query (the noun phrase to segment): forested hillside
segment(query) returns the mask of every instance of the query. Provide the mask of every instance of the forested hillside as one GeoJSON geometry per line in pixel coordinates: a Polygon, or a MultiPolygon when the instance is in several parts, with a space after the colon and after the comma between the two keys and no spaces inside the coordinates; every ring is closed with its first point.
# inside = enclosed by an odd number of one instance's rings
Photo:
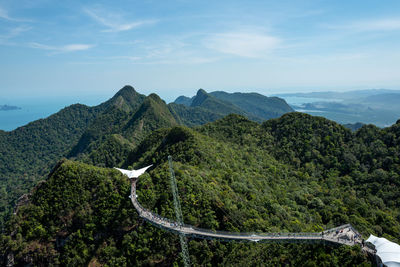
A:
{"type": "Polygon", "coordinates": [[[260,122],[269,119],[278,117],[286,113],[295,111],[286,103],[284,99],[276,97],[269,97],[256,93],[229,93],[221,91],[217,91],[209,93],[202,89],[199,89],[196,95],[191,98],[185,96],[181,96],[176,99],[174,103],[183,105],[189,107],[200,107],[222,115],[227,115],[233,113],[243,115],[252,120],[260,122]]]}
{"type": "Polygon", "coordinates": [[[200,125],[213,121],[231,113],[237,113],[245,115],[254,120],[261,121],[259,117],[247,113],[231,103],[219,100],[203,91],[199,91],[195,106],[189,107],[172,103],[168,105],[154,93],[148,96],[140,94],[132,86],[125,86],[109,100],[95,107],[89,107],[82,105],[73,105],[45,119],[36,121],[10,132],[0,131],[0,230],[5,219],[12,211],[18,198],[29,192],[38,181],[42,180],[56,162],[62,157],[77,159],[94,165],[111,167],[120,164],[135,147],[152,131],[159,128],[177,125],[195,126],[200,125]]]}
{"type": "Polygon", "coordinates": [[[286,113],[295,111],[286,103],[284,99],[277,97],[267,97],[263,95],[256,93],[228,93],[221,91],[210,92],[210,95],[222,100],[230,102],[235,105],[247,112],[264,119],[264,120],[278,117],[286,113]]]}
{"type": "MultiPolygon", "coordinates": [[[[174,219],[167,160],[168,154],[173,156],[185,223],[205,228],[243,232],[283,232],[318,231],[349,222],[365,235],[376,234],[396,242],[400,242],[400,164],[399,160],[400,142],[400,122],[387,129],[365,126],[355,133],[331,121],[299,113],[290,113],[279,118],[259,124],[237,115],[231,115],[212,123],[192,129],[180,126],[153,131],[120,162],[119,166],[139,168],[152,163],[154,167],[138,181],[138,198],[142,205],[163,216],[174,219]]],[[[52,172],[47,180],[36,188],[26,205],[21,206],[8,225],[7,234],[1,237],[0,247],[5,261],[7,255],[14,255],[14,263],[46,266],[50,264],[71,265],[118,265],[122,266],[157,265],[168,266],[181,263],[178,237],[140,221],[128,197],[130,185],[126,178],[115,170],[95,167],[72,161],[64,161],[52,172]]],[[[351,266],[372,264],[358,247],[334,247],[308,244],[264,244],[226,243],[202,240],[190,240],[189,249],[192,265],[266,265],[351,266]]],[[[106,146],[114,148],[110,141],[106,146]]]]}
{"type": "Polygon", "coordinates": [[[131,86],[125,86],[111,99],[95,107],[89,107],[78,104],[72,105],[47,118],[38,120],[10,132],[0,131],[0,228],[2,229],[4,222],[12,211],[18,198],[27,193],[41,180],[45,177],[58,160],[70,153],[71,149],[76,146],[77,142],[89,143],[104,131],[111,127],[120,125],[119,119],[137,108],[146,96],[138,94],[131,86]]]}
{"type": "Polygon", "coordinates": [[[16,200],[23,194],[31,190],[38,180],[49,172],[50,168],[64,155],[65,155],[78,140],[80,136],[86,128],[99,112],[100,109],[77,104],[67,107],[55,114],[47,118],[36,121],[10,132],[0,132],[0,229],[3,224],[4,217],[11,212],[16,200]]]}

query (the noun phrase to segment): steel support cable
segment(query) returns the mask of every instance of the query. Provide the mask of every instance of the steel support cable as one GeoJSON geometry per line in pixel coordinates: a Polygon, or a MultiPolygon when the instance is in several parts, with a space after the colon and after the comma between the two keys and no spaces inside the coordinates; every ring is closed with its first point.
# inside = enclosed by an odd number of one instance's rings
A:
{"type": "MultiPolygon", "coordinates": [[[[183,217],[181,208],[181,204],[179,198],[178,190],[175,175],[173,168],[172,161],[172,157],[168,156],[169,167],[170,171],[170,176],[171,188],[173,195],[173,200],[174,206],[177,222],[180,226],[181,228],[183,225],[183,217]]],[[[190,259],[187,242],[187,239],[184,233],[180,232],[179,235],[182,253],[181,253],[185,267],[191,266],[190,265],[190,259]]]]}
{"type": "MultiPolygon", "coordinates": [[[[226,211],[226,210],[221,207],[220,208],[217,204],[216,207],[217,207],[229,218],[240,228],[240,227],[242,224],[237,220],[229,215],[226,211]]],[[[222,203],[223,203],[219,198],[217,199],[222,203]]]]}

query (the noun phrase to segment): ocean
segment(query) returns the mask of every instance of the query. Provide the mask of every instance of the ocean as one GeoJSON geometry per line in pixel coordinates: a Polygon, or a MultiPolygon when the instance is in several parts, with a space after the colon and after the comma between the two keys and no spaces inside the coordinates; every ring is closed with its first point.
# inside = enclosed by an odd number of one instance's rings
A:
{"type": "Polygon", "coordinates": [[[0,105],[10,105],[19,107],[22,109],[14,110],[0,111],[0,130],[11,131],[30,122],[47,117],[59,111],[65,107],[78,103],[84,104],[90,106],[95,106],[105,101],[110,97],[106,96],[91,96],[82,98],[73,97],[61,97],[57,98],[53,97],[45,98],[17,99],[13,99],[1,100],[0,105]]]}

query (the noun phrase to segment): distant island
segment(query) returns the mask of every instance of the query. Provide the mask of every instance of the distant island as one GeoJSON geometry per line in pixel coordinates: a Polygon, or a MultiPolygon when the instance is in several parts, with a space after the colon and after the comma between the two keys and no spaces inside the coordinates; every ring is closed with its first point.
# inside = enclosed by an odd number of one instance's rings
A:
{"type": "Polygon", "coordinates": [[[21,109],[20,107],[7,105],[0,105],[0,111],[5,111],[16,110],[21,109]]]}
{"type": "Polygon", "coordinates": [[[400,107],[398,104],[400,100],[400,90],[378,89],[367,89],[363,90],[340,92],[330,91],[322,92],[300,93],[281,94],[275,95],[286,100],[291,107],[296,111],[303,112],[316,116],[322,116],[331,120],[344,124],[354,124],[358,122],[366,124],[373,124],[379,127],[387,127],[395,123],[398,119],[400,115],[400,107]]]}

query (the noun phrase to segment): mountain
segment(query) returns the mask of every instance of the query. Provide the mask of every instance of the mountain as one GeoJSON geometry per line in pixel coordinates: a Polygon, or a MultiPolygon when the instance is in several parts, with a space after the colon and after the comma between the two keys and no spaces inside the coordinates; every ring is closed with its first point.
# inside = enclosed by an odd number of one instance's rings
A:
{"type": "Polygon", "coordinates": [[[311,92],[307,93],[295,93],[277,94],[277,96],[285,98],[286,97],[303,97],[310,98],[333,99],[359,99],[381,94],[400,94],[400,90],[380,89],[366,89],[364,90],[355,90],[342,92],[334,91],[311,92]]]}
{"type": "Polygon", "coordinates": [[[219,99],[230,102],[248,113],[253,114],[265,120],[267,119],[279,117],[284,114],[290,112],[294,111],[282,98],[274,97],[267,97],[263,95],[256,93],[228,93],[221,91],[218,91],[209,93],[219,99]]]}
{"type": "Polygon", "coordinates": [[[179,96],[174,102],[174,103],[179,104],[181,104],[187,106],[191,106],[193,98],[191,98],[184,96],[179,96]]]}
{"type": "Polygon", "coordinates": [[[144,95],[138,93],[132,86],[127,85],[122,88],[109,100],[101,104],[100,107],[105,110],[111,107],[114,107],[118,109],[127,113],[134,111],[138,108],[143,101],[145,97],[144,95]]]}
{"type": "Polygon", "coordinates": [[[60,158],[65,157],[78,160],[98,166],[108,167],[118,165],[130,152],[136,146],[152,131],[159,128],[180,125],[194,126],[217,120],[227,114],[234,113],[246,115],[250,118],[259,121],[260,119],[248,114],[232,104],[218,99],[200,90],[193,106],[189,107],[172,103],[168,105],[154,93],[148,96],[140,94],[131,86],[127,85],[122,88],[109,100],[95,107],[89,107],[82,105],[72,105],[45,119],[36,121],[10,132],[0,131],[0,229],[5,219],[11,212],[18,198],[29,191],[38,181],[42,180],[51,168],[60,158]]]}
{"type": "Polygon", "coordinates": [[[92,143],[106,135],[116,133],[122,130],[122,126],[139,107],[143,102],[146,96],[137,93],[133,87],[129,86],[125,86],[119,91],[109,100],[99,105],[102,111],[88,126],[84,133],[82,135],[78,143],[69,154],[68,157],[75,157],[82,153],[87,152],[88,148],[92,143]]]}
{"type": "MultiPolygon", "coordinates": [[[[159,128],[170,127],[178,124],[165,102],[156,94],[151,94],[145,99],[143,103],[138,110],[130,120],[124,128],[123,131],[127,137],[131,137],[133,142],[136,139],[140,140],[142,138],[148,133],[159,128]],[[141,135],[141,138],[138,137],[141,135]]],[[[136,143],[140,143],[137,140],[136,143]]]]}
{"type": "Polygon", "coordinates": [[[352,124],[343,124],[343,126],[349,129],[354,132],[355,131],[356,131],[361,128],[364,124],[359,122],[352,124]]]}
{"type": "Polygon", "coordinates": [[[168,107],[171,113],[174,116],[175,120],[179,122],[179,124],[189,126],[196,126],[204,124],[208,122],[214,121],[223,117],[222,115],[201,107],[190,107],[180,104],[172,103],[168,103],[168,107]]]}
{"type": "MultiPolygon", "coordinates": [[[[109,132],[111,128],[118,128],[115,132],[119,132],[119,127],[121,120],[128,119],[126,115],[137,109],[144,100],[145,96],[137,93],[131,86],[125,86],[111,99],[97,106],[93,107],[77,104],[67,107],[47,118],[35,121],[9,132],[0,131],[0,228],[2,229],[5,221],[12,211],[17,200],[32,189],[51,169],[62,157],[75,155],[95,140],[109,132]]],[[[121,143],[121,151],[131,150],[131,145],[127,143],[116,135],[102,142],[104,147],[107,143],[121,143]]]]}
{"type": "Polygon", "coordinates": [[[368,104],[373,104],[378,105],[382,108],[386,108],[387,109],[391,106],[396,107],[400,109],[398,104],[400,103],[400,91],[397,93],[391,93],[379,94],[371,96],[365,97],[362,101],[368,104]]]}
{"type": "Polygon", "coordinates": [[[2,226],[6,215],[10,214],[15,203],[18,198],[29,191],[33,186],[47,174],[52,166],[72,148],[86,128],[95,118],[101,110],[100,108],[91,108],[80,104],[76,104],[65,108],[45,119],[41,119],[9,132],[0,131],[0,221],[0,227],[2,226]]]}
{"type": "Polygon", "coordinates": [[[201,107],[207,110],[209,110],[218,114],[224,115],[233,114],[237,114],[246,115],[250,116],[254,118],[255,116],[247,114],[246,113],[246,112],[240,109],[240,108],[229,102],[218,99],[209,94],[205,91],[203,89],[199,89],[195,97],[194,97],[190,106],[193,107],[201,107]]]}
{"type": "Polygon", "coordinates": [[[250,113],[248,113],[231,103],[226,101],[217,99],[202,89],[200,89],[194,97],[190,99],[190,106],[189,103],[188,98],[183,96],[178,97],[176,101],[168,105],[171,112],[179,123],[183,125],[190,126],[194,126],[201,125],[205,123],[214,121],[223,117],[229,114],[238,114],[243,115],[255,121],[262,121],[262,119],[250,113]]]}
{"type": "MultiPolygon", "coordinates": [[[[185,223],[208,229],[238,232],[316,232],[349,222],[364,235],[373,234],[385,237],[396,242],[400,242],[400,122],[384,130],[367,124],[354,133],[335,122],[301,113],[290,113],[260,124],[238,115],[230,115],[211,123],[191,129],[183,126],[176,126],[154,130],[141,141],[119,165],[128,168],[139,168],[153,163],[153,168],[139,178],[137,186],[138,199],[143,206],[167,218],[175,219],[170,186],[167,156],[172,155],[185,223]]],[[[0,249],[3,253],[3,263],[11,257],[16,265],[113,265],[130,266],[153,265],[169,266],[182,264],[178,236],[143,222],[138,216],[128,197],[130,190],[129,180],[114,169],[97,167],[64,159],[58,164],[43,183],[39,184],[28,198],[19,207],[0,239],[0,249]]],[[[316,244],[281,244],[220,242],[192,239],[188,241],[192,265],[257,265],[322,266],[335,264],[345,266],[365,266],[371,264],[359,247],[339,247],[316,244]]]]}
{"type": "Polygon", "coordinates": [[[202,107],[210,111],[224,115],[227,115],[232,113],[244,115],[253,120],[260,122],[267,119],[278,117],[286,113],[295,111],[282,99],[277,97],[268,97],[255,93],[228,93],[221,91],[217,91],[209,93],[206,92],[201,88],[194,97],[190,98],[183,96],[178,97],[174,102],[174,103],[192,107],[202,107]]]}
{"type": "MultiPolygon", "coordinates": [[[[129,181],[112,167],[139,168],[153,163],[149,172],[139,179],[137,192],[140,204],[167,218],[174,218],[167,157],[172,154],[182,206],[184,221],[198,227],[236,232],[316,232],[349,222],[365,236],[370,233],[400,242],[400,119],[391,127],[380,129],[372,125],[365,125],[355,132],[327,119],[294,112],[260,123],[240,115],[231,114],[222,118],[222,114],[237,109],[244,111],[237,106],[200,90],[194,98],[190,107],[174,103],[168,105],[155,94],[143,96],[127,85],[111,99],[95,107],[73,105],[44,120],[40,120],[11,132],[0,131],[1,159],[1,171],[9,175],[2,190],[4,213],[10,213],[12,202],[17,204],[0,237],[0,266],[12,260],[17,266],[24,265],[117,265],[126,266],[183,264],[179,256],[179,237],[142,222],[129,200],[129,181]],[[43,182],[39,182],[62,156],[70,158],[59,161],[43,182]],[[15,179],[19,172],[26,173],[25,179],[15,179]],[[35,186],[34,190],[15,201],[18,197],[35,186]],[[197,126],[189,129],[185,125],[197,126]]],[[[262,262],[266,265],[329,265],[333,263],[348,266],[368,264],[368,260],[358,247],[333,247],[308,244],[258,244],[226,243],[191,239],[189,245],[192,265],[256,265],[262,262]]]]}
{"type": "MultiPolygon", "coordinates": [[[[170,127],[178,124],[165,102],[161,99],[156,94],[152,94],[146,97],[141,95],[136,95],[136,91],[131,88],[132,94],[136,96],[136,101],[131,101],[129,105],[118,106],[112,105],[107,109],[88,127],[75,147],[69,153],[68,158],[77,158],[82,161],[96,165],[109,167],[117,165],[120,158],[126,156],[129,151],[138,144],[148,133],[159,128],[166,127],[170,127]],[[113,154],[112,151],[120,151],[118,155],[113,154]]],[[[119,96],[117,98],[113,97],[110,101],[113,103],[122,103],[118,99],[126,99],[119,96]]],[[[123,103],[129,103],[124,100],[123,103]]]]}

